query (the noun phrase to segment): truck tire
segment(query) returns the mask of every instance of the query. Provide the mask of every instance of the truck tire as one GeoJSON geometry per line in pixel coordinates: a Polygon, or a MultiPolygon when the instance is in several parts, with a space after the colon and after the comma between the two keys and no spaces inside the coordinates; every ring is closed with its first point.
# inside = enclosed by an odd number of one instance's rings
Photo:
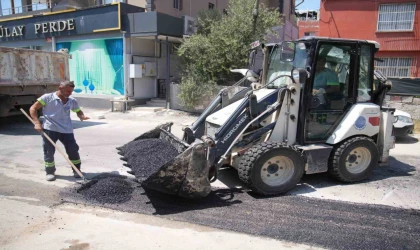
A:
{"type": "Polygon", "coordinates": [[[238,166],[238,170],[239,178],[251,188],[253,192],[264,195],[275,195],[284,193],[294,188],[301,178],[304,172],[304,161],[300,152],[295,148],[279,142],[266,142],[256,145],[247,150],[242,157],[238,166]]]}
{"type": "Polygon", "coordinates": [[[328,171],[330,176],[335,179],[344,182],[354,182],[362,180],[368,177],[379,162],[379,154],[377,146],[372,139],[365,137],[355,137],[347,140],[336,146],[333,151],[329,160],[329,169],[328,171]]]}

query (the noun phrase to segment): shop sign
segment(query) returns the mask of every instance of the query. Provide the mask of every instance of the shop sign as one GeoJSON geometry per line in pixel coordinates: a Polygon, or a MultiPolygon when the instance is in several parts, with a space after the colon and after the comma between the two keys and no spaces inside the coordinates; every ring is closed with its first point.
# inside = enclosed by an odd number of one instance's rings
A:
{"type": "MultiPolygon", "coordinates": [[[[34,26],[35,34],[43,34],[47,33],[67,31],[74,30],[75,28],[75,24],[74,19],[70,19],[68,20],[51,22],[37,23],[33,24],[34,26]]],[[[5,37],[12,37],[23,36],[25,28],[25,25],[16,26],[12,27],[4,27],[0,25],[0,38],[5,37]]]]}
{"type": "Polygon", "coordinates": [[[6,37],[21,36],[23,35],[23,31],[24,27],[23,25],[21,26],[16,26],[11,28],[7,27],[0,26],[0,37],[6,37]]]}

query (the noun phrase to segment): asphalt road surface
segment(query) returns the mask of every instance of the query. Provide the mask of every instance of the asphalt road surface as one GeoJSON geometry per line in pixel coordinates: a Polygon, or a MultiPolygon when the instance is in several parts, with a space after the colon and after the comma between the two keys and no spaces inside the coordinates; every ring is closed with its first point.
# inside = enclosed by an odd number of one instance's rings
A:
{"type": "MultiPolygon", "coordinates": [[[[139,216],[152,215],[146,218],[142,217],[141,221],[160,218],[167,222],[159,229],[173,236],[168,238],[169,243],[178,242],[181,238],[178,231],[166,231],[167,225],[175,221],[184,233],[185,222],[220,229],[225,238],[208,239],[208,234],[189,231],[188,237],[182,238],[186,245],[198,237],[209,242],[216,241],[215,246],[221,242],[233,242],[234,236],[228,232],[240,232],[250,236],[266,236],[252,240],[253,244],[247,249],[260,249],[261,243],[273,244],[263,239],[273,239],[333,249],[418,249],[420,245],[419,211],[420,207],[420,167],[418,163],[420,148],[419,139],[411,138],[400,141],[392,151],[390,165],[378,167],[370,178],[363,182],[348,185],[333,181],[325,174],[305,176],[300,184],[286,196],[268,198],[256,196],[244,189],[238,179],[236,171],[230,169],[221,171],[220,181],[213,183],[214,191],[203,200],[192,202],[142,189],[137,183],[131,182],[134,188],[131,199],[124,203],[104,206],[114,209],[107,218],[98,219],[96,215],[103,205],[85,200],[83,196],[70,191],[75,181],[68,163],[56,152],[56,159],[58,179],[54,182],[46,182],[45,177],[40,136],[33,130],[33,126],[25,119],[0,125],[0,220],[0,241],[20,249],[38,245],[43,250],[43,243],[65,244],[58,241],[79,239],[83,242],[89,242],[92,249],[112,240],[122,246],[131,242],[117,237],[125,234],[127,225],[133,226],[130,222],[131,215],[120,211],[133,212],[139,216]],[[61,217],[64,212],[69,219],[55,228],[50,227],[50,218],[42,215],[51,213],[61,217]],[[43,218],[36,227],[22,222],[27,219],[21,211],[29,214],[39,212],[38,217],[43,218]],[[72,207],[75,202],[92,213],[72,207]],[[62,231],[63,226],[73,230],[62,231]],[[115,223],[118,218],[126,218],[115,223]],[[96,228],[90,225],[95,222],[96,228]]],[[[191,123],[195,117],[156,115],[143,115],[114,113],[106,115],[107,119],[101,120],[93,119],[88,122],[79,122],[75,119],[75,135],[81,150],[83,172],[89,177],[102,173],[128,174],[115,148],[120,146],[152,128],[169,120],[174,121],[174,134],[181,136],[181,124],[191,123]]],[[[138,244],[148,238],[148,243],[153,242],[154,228],[145,227],[145,231],[137,232],[138,244]]],[[[236,237],[236,249],[243,249],[245,236],[236,237]]],[[[55,246],[49,245],[50,250],[55,246]]]]}
{"type": "MultiPolygon", "coordinates": [[[[131,181],[132,185],[135,189],[130,200],[120,204],[103,204],[87,200],[81,195],[75,192],[75,188],[68,188],[61,192],[65,201],[105,207],[123,211],[162,216],[169,219],[182,221],[261,236],[333,249],[417,249],[420,245],[420,211],[395,208],[385,206],[360,204],[295,196],[264,197],[256,196],[246,190],[236,189],[216,189],[207,197],[201,200],[192,201],[166,195],[141,188],[137,182],[131,181]]],[[[235,170],[224,170],[231,172],[235,170]]]]}

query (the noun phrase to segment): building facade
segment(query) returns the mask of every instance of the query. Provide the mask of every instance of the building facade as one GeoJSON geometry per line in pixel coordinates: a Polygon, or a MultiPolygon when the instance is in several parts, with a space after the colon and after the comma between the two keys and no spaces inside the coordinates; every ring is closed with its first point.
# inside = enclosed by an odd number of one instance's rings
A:
{"type": "Polygon", "coordinates": [[[260,2],[269,8],[273,8],[277,9],[282,16],[282,20],[283,25],[281,25],[274,27],[273,31],[276,33],[275,36],[269,37],[267,38],[269,42],[273,42],[288,41],[297,39],[299,31],[297,26],[297,22],[295,10],[295,6],[296,0],[261,0],[260,2]]]}
{"type": "Polygon", "coordinates": [[[16,16],[4,15],[0,22],[1,29],[0,34],[0,46],[33,49],[49,51],[56,51],[60,49],[67,49],[72,56],[69,64],[70,70],[70,79],[76,83],[75,93],[102,95],[124,95],[124,70],[121,70],[123,66],[123,44],[124,38],[122,32],[125,28],[121,19],[129,13],[141,13],[146,11],[142,8],[118,3],[91,7],[87,7],[79,9],[67,8],[44,12],[34,15],[31,11],[20,13],[16,16]]]}
{"type": "MultiPolygon", "coordinates": [[[[26,0],[0,0],[0,46],[55,51],[66,48],[71,55],[70,64],[70,79],[76,83],[75,94],[79,98],[102,98],[108,100],[112,97],[126,97],[137,100],[141,103],[145,100],[158,97],[165,98],[167,83],[178,77],[177,60],[175,54],[176,46],[180,44],[184,37],[194,33],[194,29],[191,29],[200,10],[215,8],[223,12],[228,6],[228,0],[209,0],[205,1],[189,0],[42,0],[38,1],[26,0]]],[[[277,8],[285,13],[285,25],[277,29],[283,40],[297,39],[297,30],[294,14],[294,0],[260,0],[268,6],[277,8]]],[[[89,102],[84,102],[85,106],[90,106],[89,102]]],[[[107,101],[106,106],[111,104],[107,101]]]]}
{"type": "Polygon", "coordinates": [[[377,61],[375,67],[384,73],[387,77],[420,77],[420,0],[378,0],[374,1],[356,0],[326,0],[321,2],[319,32],[319,36],[358,39],[374,40],[380,43],[381,47],[379,51],[375,56],[382,61],[377,61]]]}
{"type": "Polygon", "coordinates": [[[297,14],[299,33],[299,38],[301,38],[311,36],[319,36],[319,12],[315,10],[300,10],[295,14],[297,14]]]}

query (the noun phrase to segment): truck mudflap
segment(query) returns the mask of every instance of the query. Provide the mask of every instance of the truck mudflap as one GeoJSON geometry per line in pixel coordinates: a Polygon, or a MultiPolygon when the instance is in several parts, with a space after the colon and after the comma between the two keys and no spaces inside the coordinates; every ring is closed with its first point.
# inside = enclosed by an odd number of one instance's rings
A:
{"type": "MultiPolygon", "coordinates": [[[[171,123],[158,126],[154,129],[147,132],[134,139],[135,141],[156,138],[165,140],[175,147],[179,154],[174,158],[165,163],[156,171],[141,182],[142,186],[147,189],[147,188],[164,193],[178,196],[190,199],[197,199],[205,197],[211,192],[211,187],[209,179],[209,164],[207,160],[207,147],[201,140],[197,140],[190,145],[187,144],[176,137],[170,132],[171,123]]],[[[120,155],[124,155],[126,145],[118,148],[120,155]]]]}

